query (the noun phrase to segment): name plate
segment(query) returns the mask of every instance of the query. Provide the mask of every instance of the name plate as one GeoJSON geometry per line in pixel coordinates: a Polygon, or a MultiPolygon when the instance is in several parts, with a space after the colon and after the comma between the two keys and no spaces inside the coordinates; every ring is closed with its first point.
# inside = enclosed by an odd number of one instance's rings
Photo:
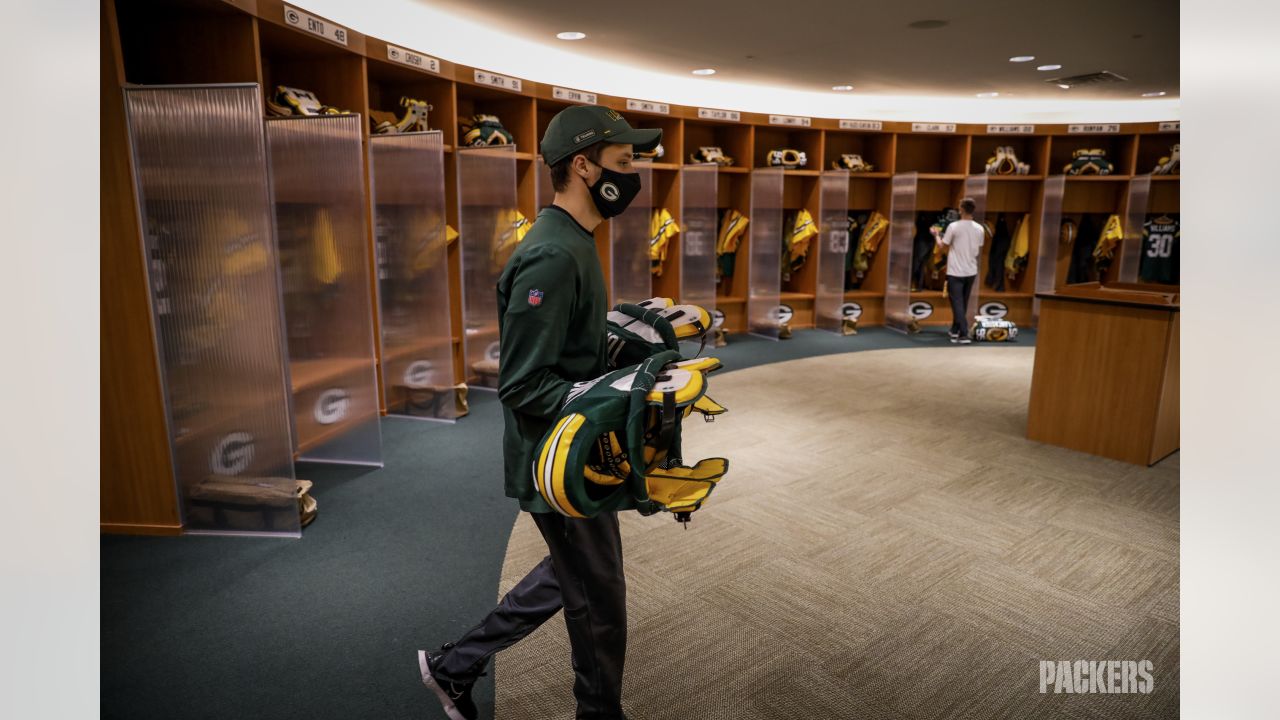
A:
{"type": "Polygon", "coordinates": [[[1035,131],[1035,125],[987,125],[987,134],[1000,134],[1004,135],[1013,134],[1033,134],[1035,131]]]}
{"type": "Polygon", "coordinates": [[[776,115],[769,115],[769,124],[774,125],[805,127],[811,127],[811,118],[807,117],[776,115]]]}
{"type": "Polygon", "coordinates": [[[669,104],[629,99],[627,101],[627,109],[631,111],[636,111],[668,115],[670,112],[669,104]]]}
{"type": "Polygon", "coordinates": [[[698,117],[704,119],[740,122],[741,119],[740,112],[736,111],[720,110],[704,108],[698,108],[698,117]]]}
{"type": "Polygon", "coordinates": [[[912,132],[931,133],[956,133],[956,124],[935,123],[912,123],[912,132]]]}
{"type": "Polygon", "coordinates": [[[1068,129],[1069,134],[1107,134],[1120,132],[1120,124],[1071,124],[1068,129]]]}
{"type": "Polygon", "coordinates": [[[435,73],[440,73],[440,61],[436,58],[418,53],[396,46],[387,44],[387,59],[401,64],[435,73]]]}
{"type": "Polygon", "coordinates": [[[522,92],[522,85],[520,79],[483,71],[479,70],[475,70],[474,75],[474,80],[478,84],[514,92],[522,92]]]}
{"type": "Polygon", "coordinates": [[[1176,121],[1172,122],[1163,122],[1159,123],[1159,132],[1180,132],[1180,121],[1176,121]]]}
{"type": "Polygon", "coordinates": [[[556,99],[579,103],[595,105],[598,99],[596,94],[553,86],[553,97],[556,99]]]}
{"type": "Polygon", "coordinates": [[[856,130],[881,131],[883,128],[883,123],[879,121],[851,120],[842,120],[839,120],[839,129],[856,130]]]}
{"type": "Polygon", "coordinates": [[[299,29],[345,46],[347,45],[348,31],[344,27],[322,20],[289,5],[284,5],[284,19],[289,26],[299,29]]]}

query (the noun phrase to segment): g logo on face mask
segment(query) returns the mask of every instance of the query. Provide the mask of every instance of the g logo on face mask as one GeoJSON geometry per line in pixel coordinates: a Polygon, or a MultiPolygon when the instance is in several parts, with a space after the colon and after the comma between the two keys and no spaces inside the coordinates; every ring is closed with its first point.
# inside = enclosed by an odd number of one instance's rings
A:
{"type": "Polygon", "coordinates": [[[605,220],[623,213],[640,191],[642,181],[638,172],[623,173],[601,166],[601,176],[589,189],[594,205],[605,220]]]}

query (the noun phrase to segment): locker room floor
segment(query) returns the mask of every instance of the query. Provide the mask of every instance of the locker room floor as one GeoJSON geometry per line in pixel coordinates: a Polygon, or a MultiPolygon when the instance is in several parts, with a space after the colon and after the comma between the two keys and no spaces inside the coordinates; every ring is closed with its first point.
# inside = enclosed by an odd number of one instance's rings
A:
{"type": "MultiPolygon", "coordinates": [[[[383,420],[385,467],[377,470],[301,465],[297,475],[314,480],[320,515],[300,539],[102,537],[102,717],[106,718],[240,717],[385,718],[443,718],[416,677],[415,650],[453,638],[490,608],[508,583],[538,554],[513,502],[501,494],[500,407],[492,393],[476,392],[470,415],[452,426],[393,418],[383,420]]],[[[721,582],[736,611],[769,616],[781,598],[752,608],[750,588],[775,576],[782,585],[814,586],[813,563],[792,564],[790,552],[809,559],[836,552],[883,524],[902,545],[931,535],[921,515],[941,510],[945,535],[928,541],[959,558],[1022,550],[1033,564],[1040,556],[1028,542],[1053,540],[1042,533],[1025,536],[1023,518],[966,534],[946,492],[976,493],[969,503],[990,502],[1002,518],[1028,499],[998,483],[1033,452],[1022,448],[983,457],[953,433],[937,446],[936,430],[956,404],[937,391],[943,366],[979,373],[987,362],[1010,362],[1011,396],[995,386],[974,396],[1001,406],[993,417],[1012,447],[1019,439],[1017,414],[1024,414],[1034,332],[1007,346],[951,346],[940,329],[909,337],[875,327],[849,337],[799,330],[790,341],[774,342],[738,335],[715,353],[727,367],[712,379],[713,395],[731,408],[717,423],[690,431],[688,458],[728,449],[734,472],[686,532],[665,517],[627,518],[626,535],[633,623],[679,603],[667,590],[721,582]],[[665,553],[636,539],[638,530],[681,548],[704,536],[729,557],[756,557],[760,550],[734,541],[737,524],[780,539],[779,553],[733,577],[664,574],[665,553]],[[798,501],[778,478],[790,476],[806,492],[820,492],[832,466],[843,466],[867,441],[876,444],[880,471],[846,478],[841,497],[853,515],[843,519],[828,509],[811,521],[798,521],[798,501]],[[909,491],[874,491],[887,469],[897,467],[944,466],[962,475],[955,481],[933,471],[909,491]],[[769,434],[772,443],[791,436],[799,443],[769,450],[738,444],[777,424],[771,403],[795,422],[793,431],[769,434]],[[856,423],[809,401],[824,396],[865,413],[874,424],[856,423]],[[780,372],[795,367],[799,384],[792,391],[749,368],[780,372]],[[887,402],[908,407],[921,425],[894,425],[887,402]],[[1004,469],[993,484],[977,481],[973,470],[987,465],[1004,469]],[[736,398],[747,387],[763,393],[755,407],[736,398]],[[829,392],[844,383],[857,388],[853,395],[829,392]],[[878,369],[864,375],[850,369],[861,362],[878,369]],[[822,381],[817,394],[795,390],[822,381]],[[861,354],[866,349],[904,352],[861,354]]],[[[554,621],[498,661],[499,717],[519,717],[521,704],[567,701],[568,685],[555,686],[567,666],[567,650],[555,644],[564,624],[554,621]],[[520,670],[543,651],[553,660],[519,683],[520,670]]],[[[686,639],[667,637],[663,646],[638,629],[629,649],[628,695],[635,718],[665,717],[671,706],[652,708],[659,678],[645,671],[647,657],[673,662],[690,653],[686,639]]],[[[975,563],[948,588],[955,603],[999,583],[1008,563],[975,563]]],[[[1174,477],[1173,507],[1143,508],[1155,496],[1134,491],[1124,498],[1143,519],[1155,510],[1171,514],[1176,562],[1176,455],[1156,469],[1174,477]]],[[[870,615],[835,637],[884,641],[893,619],[870,615]]],[[[951,633],[949,615],[926,603],[911,626],[918,633],[951,633]]],[[[1089,470],[1070,469],[1069,477],[1120,471],[1090,457],[1047,447],[1064,466],[1082,462],[1089,470]]],[[[824,645],[823,660],[858,680],[858,659],[824,645]]],[[[808,688],[788,669],[793,688],[820,704],[838,673],[808,688]]],[[[475,692],[485,718],[493,715],[494,675],[482,679],[475,692]]],[[[863,583],[853,617],[876,606],[878,586],[863,583]]],[[[733,653],[719,660],[721,682],[758,673],[733,670],[733,653]]],[[[1175,584],[1171,610],[1166,601],[1151,618],[1177,618],[1175,584]]],[[[1124,490],[1100,476],[1090,495],[1124,490]]],[[[732,616],[712,615],[695,641],[732,616]]],[[[764,718],[771,699],[761,698],[752,712],[764,718]]],[[[867,697],[897,713],[891,697],[867,697]]],[[[980,653],[972,639],[954,652],[980,653]]],[[[891,659],[899,669],[913,667],[906,656],[891,659]]],[[[1135,627],[1158,639],[1159,626],[1135,627]]],[[[924,563],[928,573],[955,567],[924,563]]],[[[913,588],[908,583],[883,589],[895,593],[913,588]]],[[[1000,616],[995,606],[978,619],[1000,616]]],[[[963,422],[978,428],[972,412],[963,422]]]]}

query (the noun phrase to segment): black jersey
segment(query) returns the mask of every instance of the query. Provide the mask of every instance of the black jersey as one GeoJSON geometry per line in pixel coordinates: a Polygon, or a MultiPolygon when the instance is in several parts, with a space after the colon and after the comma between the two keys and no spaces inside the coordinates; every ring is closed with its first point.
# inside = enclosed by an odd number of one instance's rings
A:
{"type": "Polygon", "coordinates": [[[1180,225],[1177,215],[1149,216],[1143,226],[1142,254],[1139,269],[1140,279],[1145,282],[1179,285],[1179,263],[1180,225]]]}
{"type": "Polygon", "coordinates": [[[1005,291],[1005,263],[1007,255],[1012,243],[1012,238],[1007,224],[1007,220],[1004,214],[998,214],[995,220],[991,247],[988,259],[988,266],[985,283],[990,288],[997,291],[1005,291]]]}

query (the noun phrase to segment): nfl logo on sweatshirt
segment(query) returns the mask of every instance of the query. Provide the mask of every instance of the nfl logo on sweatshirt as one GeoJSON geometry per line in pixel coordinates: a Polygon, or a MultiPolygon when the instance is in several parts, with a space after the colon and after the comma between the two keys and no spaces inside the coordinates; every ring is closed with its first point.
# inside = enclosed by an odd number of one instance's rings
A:
{"type": "Polygon", "coordinates": [[[544,295],[544,291],[533,289],[529,291],[528,300],[529,305],[533,307],[537,307],[541,305],[544,295]]]}

